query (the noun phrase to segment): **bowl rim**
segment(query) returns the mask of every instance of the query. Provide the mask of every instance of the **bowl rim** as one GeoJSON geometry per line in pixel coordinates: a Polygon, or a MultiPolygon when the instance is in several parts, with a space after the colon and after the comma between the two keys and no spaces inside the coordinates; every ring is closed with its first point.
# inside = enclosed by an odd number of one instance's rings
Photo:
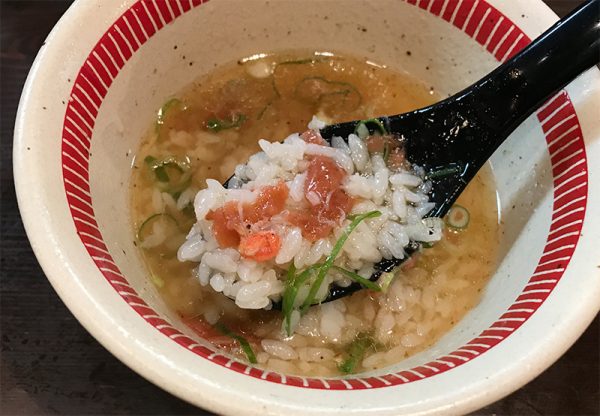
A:
{"type": "MultiPolygon", "coordinates": [[[[57,276],[63,275],[66,269],[74,276],[73,271],[68,264],[57,264],[49,254],[43,250],[44,243],[40,236],[46,229],[35,215],[35,210],[27,206],[23,178],[29,171],[28,167],[31,162],[26,158],[23,145],[27,140],[27,131],[24,127],[29,121],[28,116],[36,81],[41,75],[44,62],[48,54],[57,53],[57,45],[52,41],[58,32],[68,32],[76,19],[91,12],[91,8],[80,1],[74,3],[49,36],[47,44],[37,57],[26,83],[20,103],[15,129],[14,164],[15,180],[20,208],[27,233],[40,263],[53,286],[67,305],[84,326],[106,347],[122,361],[150,380],[182,398],[197,404],[208,405],[212,410],[223,411],[239,410],[245,407],[231,403],[224,404],[209,400],[200,402],[192,399],[188,393],[164,382],[160,376],[162,371],[153,370],[139,358],[133,359],[126,338],[117,342],[113,339],[114,333],[110,333],[102,326],[107,324],[99,319],[79,300],[71,294],[66,293],[67,289],[73,289],[73,285],[67,284],[57,276]]],[[[479,406],[499,398],[528,381],[544,369],[570,346],[594,317],[599,306],[597,301],[593,302],[589,294],[595,293],[592,289],[588,294],[587,301],[583,301],[580,305],[589,305],[587,314],[578,313],[583,317],[576,325],[572,325],[571,336],[562,338],[552,346],[552,354],[547,354],[536,364],[537,368],[523,376],[515,377],[516,382],[503,384],[493,394],[481,395],[474,395],[460,401],[456,397],[454,411],[461,411],[479,406]]],[[[501,40],[497,48],[492,51],[502,59],[506,59],[512,52],[525,45],[526,36],[517,38],[512,46],[500,47],[501,40]]],[[[559,107],[571,105],[566,94],[562,94],[546,106],[546,115],[549,119],[559,107]]],[[[543,15],[544,20],[556,20],[556,16],[544,5],[545,9],[543,15]]],[[[280,383],[282,378],[271,372],[264,377],[271,381],[280,383]]],[[[128,0],[125,14],[137,1],[128,0]]],[[[223,365],[233,366],[230,362],[214,356],[223,365]]],[[[520,325],[504,324],[500,327],[515,329],[520,325]]],[[[461,358],[455,358],[451,363],[460,364],[461,358]]],[[[87,297],[94,298],[92,293],[81,293],[87,297]]],[[[494,5],[501,2],[496,0],[486,2],[494,5]]],[[[360,384],[355,386],[355,391],[361,388],[360,384]]],[[[434,3],[430,3],[428,11],[430,11],[434,3]]],[[[408,0],[411,5],[418,2],[408,0]]],[[[202,3],[194,0],[191,4],[202,3]]],[[[474,349],[478,356],[481,351],[474,349]]],[[[423,373],[428,375],[433,369],[423,373]]],[[[488,334],[491,338],[498,335],[488,334]]],[[[538,1],[538,7],[544,4],[538,1]]],[[[417,374],[412,377],[422,378],[417,374]]],[[[327,388],[325,384],[320,388],[327,388]]],[[[499,5],[494,6],[501,9],[499,5]]]]}

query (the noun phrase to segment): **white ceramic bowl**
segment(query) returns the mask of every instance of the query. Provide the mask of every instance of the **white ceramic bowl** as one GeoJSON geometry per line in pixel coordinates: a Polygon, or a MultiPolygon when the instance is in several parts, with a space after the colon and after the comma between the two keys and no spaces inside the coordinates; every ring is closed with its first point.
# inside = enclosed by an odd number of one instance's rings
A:
{"type": "Polygon", "coordinates": [[[600,309],[600,163],[600,79],[597,68],[584,74],[525,122],[492,158],[503,215],[502,260],[479,305],[444,338],[427,350],[387,369],[346,378],[324,379],[292,377],[252,368],[223,355],[191,333],[164,304],[148,280],[133,243],[128,207],[130,167],[142,133],[152,121],[156,110],[167,98],[213,66],[259,52],[295,48],[340,51],[364,57],[417,75],[440,91],[452,93],[469,84],[518,51],[557,19],[540,0],[308,1],[213,1],[202,5],[200,0],[124,0],[120,1],[80,0],[62,17],[38,55],[24,89],[15,130],[14,165],[20,210],[34,250],[53,287],[80,322],[111,352],[144,377],[185,400],[214,411],[232,414],[403,414],[464,413],[498,399],[526,383],[557,359],[576,339],[600,309]]]}

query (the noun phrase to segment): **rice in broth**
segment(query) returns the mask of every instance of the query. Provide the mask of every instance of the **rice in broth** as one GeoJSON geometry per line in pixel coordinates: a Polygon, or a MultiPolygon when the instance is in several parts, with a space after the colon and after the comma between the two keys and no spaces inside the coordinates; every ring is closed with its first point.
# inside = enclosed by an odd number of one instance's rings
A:
{"type": "Polygon", "coordinates": [[[468,220],[459,227],[445,225],[440,219],[423,218],[431,208],[424,172],[404,161],[401,144],[396,138],[360,131],[350,137],[324,142],[317,131],[323,123],[315,117],[304,134],[290,133],[313,112],[330,121],[369,117],[383,103],[380,113],[402,112],[428,103],[428,90],[412,79],[347,57],[299,59],[276,55],[217,71],[197,87],[162,107],[157,126],[143,143],[133,177],[133,204],[138,242],[152,278],[167,301],[197,334],[241,358],[284,373],[322,376],[357,372],[379,368],[396,362],[432,344],[477,303],[480,292],[494,268],[498,228],[491,174],[485,168],[458,201],[468,220]],[[410,240],[423,242],[428,246],[396,272],[382,275],[376,283],[364,281],[375,272],[374,265],[382,259],[403,258],[410,240]],[[373,80],[396,87],[409,84],[427,98],[402,105],[373,86],[373,80]],[[246,106],[244,113],[229,111],[227,118],[215,118],[214,107],[222,92],[234,87],[246,106]],[[337,109],[332,101],[308,102],[297,86],[321,90],[338,84],[340,91],[328,91],[343,97],[337,109]],[[319,305],[333,284],[343,287],[357,281],[367,288],[348,297],[319,305]],[[263,93],[268,87],[278,89],[279,99],[263,93]],[[201,102],[206,111],[189,111],[201,102]],[[321,85],[307,85],[307,80],[317,80],[321,85]],[[362,100],[355,106],[354,90],[362,100]],[[235,173],[224,188],[222,184],[231,173],[235,173]],[[270,101],[256,98],[261,91],[270,101]],[[281,143],[258,139],[278,140],[287,136],[281,143]],[[284,310],[271,310],[274,304],[284,310]],[[255,110],[253,119],[246,115],[255,110]],[[257,142],[261,152],[255,153],[257,142]]]}

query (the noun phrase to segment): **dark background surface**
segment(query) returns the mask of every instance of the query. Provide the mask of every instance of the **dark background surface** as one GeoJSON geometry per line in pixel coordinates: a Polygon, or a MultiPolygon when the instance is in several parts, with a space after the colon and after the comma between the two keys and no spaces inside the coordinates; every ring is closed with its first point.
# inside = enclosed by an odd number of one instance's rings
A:
{"type": "MultiPolygon", "coordinates": [[[[174,397],[148,382],[116,359],[89,335],[61,302],[44,276],[31,250],[19,216],[14,190],[11,159],[14,121],[21,89],[34,57],[49,31],[68,6],[71,1],[0,0],[0,16],[1,146],[0,275],[0,331],[1,335],[0,378],[0,415],[92,414],[119,415],[207,414],[202,411],[174,397]]],[[[600,415],[600,400],[599,341],[600,323],[597,317],[581,338],[561,359],[528,385],[502,400],[476,412],[475,415],[600,415]]],[[[582,0],[545,0],[561,17],[582,0]]]]}

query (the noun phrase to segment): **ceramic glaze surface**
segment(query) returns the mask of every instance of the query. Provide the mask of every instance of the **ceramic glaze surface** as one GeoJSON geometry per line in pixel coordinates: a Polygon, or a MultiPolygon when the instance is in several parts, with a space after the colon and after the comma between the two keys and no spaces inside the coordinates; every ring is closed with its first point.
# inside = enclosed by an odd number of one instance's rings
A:
{"type": "Polygon", "coordinates": [[[539,373],[572,343],[599,308],[600,276],[593,256],[600,241],[600,220],[588,214],[600,205],[597,185],[600,181],[600,129],[593,113],[600,101],[597,69],[585,75],[554,97],[520,127],[492,158],[506,233],[501,241],[504,257],[480,304],[450,333],[430,349],[392,367],[352,377],[331,379],[294,377],[253,368],[212,350],[210,345],[194,337],[165,306],[147,281],[128,232],[128,176],[137,140],[164,99],[213,66],[253,53],[286,48],[322,48],[352,53],[417,75],[439,91],[454,93],[521,49],[555,19],[539,2],[436,1],[358,2],[344,9],[339,2],[323,2],[302,10],[286,2],[208,2],[183,0],[159,1],[126,1],[119,10],[102,3],[78,2],[65,16],[38,57],[24,93],[16,129],[15,172],[20,206],[32,245],[51,282],[79,320],[116,355],[146,377],[184,399],[221,412],[257,414],[287,412],[300,414],[345,412],[340,400],[356,411],[367,410],[377,414],[397,413],[466,412],[510,392],[539,373]],[[52,97],[66,97],[66,109],[61,114],[41,115],[36,104],[52,97]],[[72,45],[58,83],[45,90],[40,86],[63,61],[57,49],[62,45],[72,45]],[[95,14],[101,17],[76,41],[71,36],[81,21],[95,14]],[[537,22],[518,20],[523,12],[540,14],[537,22]],[[569,300],[585,286],[576,306],[569,300]],[[223,25],[218,17],[227,15],[231,24],[223,25]],[[22,150],[33,143],[33,153],[22,150]]]}

